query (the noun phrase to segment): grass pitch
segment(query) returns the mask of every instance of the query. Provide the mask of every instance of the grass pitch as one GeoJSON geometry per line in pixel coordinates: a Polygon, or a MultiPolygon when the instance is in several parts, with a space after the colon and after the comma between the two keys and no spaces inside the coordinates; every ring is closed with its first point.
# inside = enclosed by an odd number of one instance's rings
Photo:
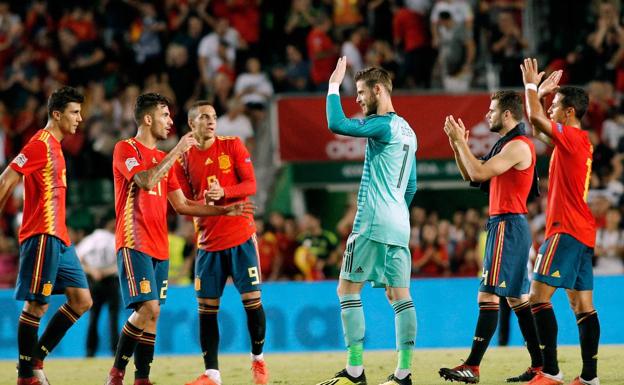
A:
{"type": "MultiPolygon", "coordinates": [[[[327,379],[344,366],[346,354],[341,352],[323,353],[267,354],[266,358],[271,377],[270,384],[291,385],[312,385],[327,379]]],[[[108,358],[96,359],[49,359],[46,364],[46,373],[52,385],[102,385],[113,360],[108,358]]],[[[521,373],[529,364],[528,354],[524,348],[492,348],[487,352],[481,367],[481,385],[505,384],[505,378],[521,373]]],[[[460,359],[467,357],[468,349],[429,349],[415,351],[413,362],[413,385],[424,385],[445,384],[436,371],[441,367],[451,367],[460,363],[460,359]]],[[[200,375],[203,367],[201,357],[197,356],[156,356],[153,366],[151,379],[158,385],[182,385],[200,375]]],[[[624,346],[614,346],[600,346],[599,374],[602,385],[624,385],[624,378],[621,369],[624,362],[624,346]]],[[[396,357],[395,351],[365,351],[364,357],[368,383],[372,385],[379,384],[394,370],[396,357]]],[[[249,368],[249,357],[245,355],[221,355],[220,360],[221,371],[224,385],[247,385],[252,383],[249,368]]],[[[570,381],[580,373],[580,350],[576,347],[561,347],[559,351],[560,366],[565,375],[566,383],[570,381]]],[[[0,385],[12,385],[16,383],[15,363],[10,361],[0,361],[0,385]]],[[[125,383],[132,385],[133,373],[129,370],[125,383]]]]}

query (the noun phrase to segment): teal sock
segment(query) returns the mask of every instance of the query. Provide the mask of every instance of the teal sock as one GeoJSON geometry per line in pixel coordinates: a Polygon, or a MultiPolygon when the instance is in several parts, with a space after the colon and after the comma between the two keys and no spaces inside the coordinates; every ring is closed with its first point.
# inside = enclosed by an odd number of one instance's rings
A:
{"type": "Polygon", "coordinates": [[[345,341],[348,351],[348,365],[355,366],[359,366],[363,365],[363,343],[365,331],[365,323],[360,294],[349,294],[347,295],[339,296],[343,329],[345,341]]]}
{"type": "Polygon", "coordinates": [[[395,312],[396,349],[399,353],[398,356],[397,369],[404,370],[409,370],[411,366],[412,351],[415,344],[416,330],[417,326],[416,321],[416,312],[412,300],[408,298],[396,301],[391,304],[395,312]]]}

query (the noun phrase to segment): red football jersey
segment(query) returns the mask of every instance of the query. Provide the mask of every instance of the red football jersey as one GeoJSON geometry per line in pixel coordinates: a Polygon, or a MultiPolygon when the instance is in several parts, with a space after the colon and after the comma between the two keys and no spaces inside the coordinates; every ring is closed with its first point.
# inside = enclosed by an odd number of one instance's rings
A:
{"type": "Polygon", "coordinates": [[[167,154],[155,148],[151,149],[146,147],[135,139],[131,138],[117,143],[114,149],[113,158],[113,171],[115,191],[116,229],[115,233],[117,250],[124,247],[137,250],[160,260],[168,259],[167,200],[167,193],[181,188],[174,173],[171,169],[167,176],[163,177],[152,190],[146,191],[138,187],[133,179],[134,175],[141,171],[148,170],[159,163],[167,154]]]}
{"type": "MultiPolygon", "coordinates": [[[[181,186],[187,198],[195,200],[203,200],[203,194],[216,179],[224,190],[225,196],[215,204],[224,205],[245,200],[256,192],[256,185],[253,167],[248,151],[238,137],[217,136],[214,142],[208,149],[202,150],[197,147],[193,147],[180,157],[174,168],[181,186]]],[[[194,217],[197,234],[197,247],[207,251],[218,251],[237,246],[247,241],[256,230],[253,216],[220,216],[194,217]]]]}
{"type": "Polygon", "coordinates": [[[526,202],[532,186],[535,168],[536,156],[533,142],[525,136],[520,136],[511,140],[509,143],[515,140],[520,140],[528,144],[530,148],[532,160],[531,165],[527,168],[523,170],[518,170],[513,167],[502,174],[492,178],[490,183],[489,204],[489,212],[490,216],[512,213],[515,214],[525,214],[528,212],[526,202]]]}
{"type": "Polygon", "coordinates": [[[586,201],[590,182],[593,149],[587,132],[581,129],[552,122],[552,139],[554,146],[549,168],[549,186],[546,216],[546,237],[559,233],[566,233],[572,236],[582,243],[590,247],[594,247],[596,229],[594,219],[586,201]]]}
{"type": "Polygon", "coordinates": [[[66,166],[60,143],[48,130],[41,129],[34,135],[10,164],[11,168],[24,176],[24,204],[22,224],[19,233],[19,243],[32,236],[39,234],[47,234],[57,237],[67,245],[71,244],[66,225],[66,166]]]}

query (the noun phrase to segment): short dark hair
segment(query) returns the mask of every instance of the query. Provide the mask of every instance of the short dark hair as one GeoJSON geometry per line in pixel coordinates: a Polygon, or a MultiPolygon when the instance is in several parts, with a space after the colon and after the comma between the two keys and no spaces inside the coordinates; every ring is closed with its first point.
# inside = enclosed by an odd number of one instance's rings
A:
{"type": "Polygon", "coordinates": [[[188,119],[192,119],[196,118],[192,115],[195,115],[198,108],[204,106],[212,106],[212,104],[207,100],[196,100],[191,106],[188,111],[188,119]]]}
{"type": "Polygon", "coordinates": [[[561,100],[561,104],[566,108],[573,108],[575,111],[575,115],[578,120],[581,120],[585,114],[588,108],[589,102],[589,98],[587,92],[583,88],[572,86],[563,86],[556,91],[564,97],[561,100]]]}
{"type": "Polygon", "coordinates": [[[135,120],[137,125],[141,125],[141,121],[145,115],[151,113],[157,106],[161,105],[169,107],[171,102],[165,97],[157,93],[146,93],[138,96],[135,106],[134,113],[135,120]]]}
{"type": "Polygon", "coordinates": [[[382,68],[376,67],[369,67],[359,71],[355,75],[355,80],[356,82],[361,80],[364,81],[367,87],[372,88],[375,86],[373,85],[380,83],[386,88],[389,93],[391,93],[393,88],[390,73],[386,70],[382,68]]]}
{"type": "Polygon", "coordinates": [[[84,97],[76,88],[65,86],[56,90],[49,96],[47,105],[48,111],[48,117],[51,118],[53,111],[58,111],[63,112],[69,103],[75,102],[76,103],[84,103],[84,97]]]}
{"type": "Polygon", "coordinates": [[[522,98],[518,92],[506,90],[501,90],[503,91],[498,91],[491,95],[491,100],[498,100],[498,108],[501,112],[501,113],[508,110],[516,121],[521,121],[523,118],[523,103],[522,98]]]}

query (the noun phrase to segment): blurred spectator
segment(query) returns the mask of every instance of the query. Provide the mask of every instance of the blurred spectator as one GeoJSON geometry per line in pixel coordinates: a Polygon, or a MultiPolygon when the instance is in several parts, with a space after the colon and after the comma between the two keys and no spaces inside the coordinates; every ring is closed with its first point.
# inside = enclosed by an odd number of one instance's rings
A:
{"type": "MultiPolygon", "coordinates": [[[[399,6],[396,0],[367,0],[367,20],[369,35],[382,40],[391,41],[393,36],[393,32],[389,27],[393,21],[393,4],[399,6]]],[[[427,2],[430,0],[415,0],[418,1],[427,2]]]]}
{"type": "Polygon", "coordinates": [[[441,44],[443,38],[440,34],[439,24],[443,14],[448,14],[448,18],[452,20],[454,24],[458,25],[467,31],[471,32],[474,19],[473,12],[467,0],[434,0],[435,4],[431,10],[430,18],[432,39],[432,44],[434,48],[438,48],[441,44]]]}
{"type": "Polygon", "coordinates": [[[0,231],[0,288],[11,288],[15,286],[18,272],[18,260],[19,262],[17,246],[14,240],[6,235],[3,231],[0,231]]]}
{"type": "Polygon", "coordinates": [[[311,64],[311,76],[312,83],[317,90],[326,90],[329,78],[336,64],[338,50],[329,33],[332,26],[331,21],[326,15],[320,14],[315,20],[314,27],[309,33],[306,40],[308,56],[311,64]]]}
{"type": "Polygon", "coordinates": [[[172,214],[169,218],[168,234],[169,248],[169,284],[186,285],[190,283],[193,276],[192,271],[194,267],[195,253],[196,255],[194,226],[192,221],[172,214]]]}
{"type": "Polygon", "coordinates": [[[413,276],[428,277],[439,277],[448,275],[450,273],[449,264],[449,257],[445,245],[439,242],[437,228],[433,225],[429,224],[425,224],[422,228],[420,245],[416,248],[412,250],[412,268],[413,276]]]}
{"type": "Polygon", "coordinates": [[[130,28],[129,38],[135,54],[134,58],[138,71],[137,75],[142,77],[162,71],[163,47],[160,34],[166,31],[166,23],[159,19],[155,5],[149,2],[143,2],[138,5],[140,13],[140,17],[133,22],[130,28]]]}
{"type": "Polygon", "coordinates": [[[411,233],[410,237],[409,246],[412,250],[420,245],[421,239],[421,227],[425,224],[426,220],[426,211],[423,207],[413,206],[410,211],[410,219],[411,233]]]}
{"type": "Polygon", "coordinates": [[[329,279],[334,279],[338,278],[340,270],[340,257],[336,251],[338,244],[338,240],[335,234],[322,228],[320,219],[316,214],[306,213],[301,220],[301,229],[302,233],[298,236],[298,240],[301,245],[295,254],[299,253],[306,262],[298,264],[298,266],[305,266],[304,273],[308,272],[308,275],[317,279],[323,277],[329,279]]]}
{"type": "Polygon", "coordinates": [[[309,63],[305,60],[301,51],[294,45],[287,45],[286,50],[287,62],[286,73],[289,84],[288,91],[293,92],[300,92],[307,91],[309,87],[310,68],[309,63]]]}
{"type": "Polygon", "coordinates": [[[108,214],[103,217],[99,228],[76,244],[76,252],[80,260],[89,282],[93,303],[90,313],[86,350],[87,357],[93,357],[96,353],[98,346],[98,321],[103,306],[107,303],[109,312],[110,354],[115,355],[118,335],[119,290],[116,251],[115,246],[115,219],[114,214],[108,214]]]}
{"type": "Polygon", "coordinates": [[[432,54],[429,45],[429,38],[424,14],[415,11],[409,8],[405,4],[405,0],[396,1],[397,8],[395,11],[393,19],[393,38],[394,44],[403,54],[404,64],[401,78],[406,82],[405,85],[409,87],[418,86],[428,88],[430,87],[431,74],[432,54]]]}
{"type": "Polygon", "coordinates": [[[220,116],[217,120],[217,131],[219,135],[226,136],[235,136],[240,138],[251,153],[253,153],[254,141],[254,132],[250,121],[244,113],[244,106],[238,98],[231,98],[228,104],[228,109],[227,114],[220,116]]]}
{"type": "Polygon", "coordinates": [[[279,248],[278,240],[274,230],[270,224],[265,224],[263,220],[257,217],[255,221],[257,231],[258,247],[258,251],[260,258],[260,268],[263,281],[271,281],[276,280],[279,276],[282,263],[279,248]]]}
{"type": "Polygon", "coordinates": [[[355,73],[364,68],[363,58],[359,48],[362,43],[365,31],[363,28],[358,28],[351,31],[349,38],[342,45],[341,52],[341,56],[346,56],[347,60],[347,68],[345,77],[341,86],[346,95],[354,95],[356,90],[354,78],[355,73]]]}
{"type": "Polygon", "coordinates": [[[449,11],[442,11],[436,24],[438,56],[436,66],[436,72],[441,84],[446,91],[455,92],[464,92],[468,90],[472,78],[473,70],[472,66],[475,58],[475,44],[470,31],[466,28],[465,24],[461,24],[453,19],[449,11]]]}
{"type": "Polygon", "coordinates": [[[215,110],[218,116],[221,116],[227,113],[227,106],[232,97],[234,97],[233,83],[231,78],[224,73],[220,72],[215,75],[214,80],[214,91],[210,99],[215,110]]]}
{"type": "MultiPolygon", "coordinates": [[[[189,52],[185,46],[172,43],[167,48],[166,54],[167,76],[167,81],[171,86],[175,95],[175,100],[178,106],[186,106],[191,98],[196,99],[199,92],[196,80],[198,77],[197,67],[195,61],[191,61],[189,57],[189,52]]],[[[179,118],[174,117],[179,123],[179,118]]]]}
{"type": "Polygon", "coordinates": [[[318,15],[318,11],[314,8],[313,8],[310,0],[292,0],[291,6],[284,29],[287,36],[287,42],[297,48],[299,52],[306,53],[307,55],[307,41],[308,35],[312,28],[318,15]]]}
{"type": "Polygon", "coordinates": [[[614,1],[606,0],[602,0],[599,5],[598,14],[595,29],[587,38],[587,43],[590,49],[590,68],[594,69],[592,78],[598,80],[602,80],[615,81],[615,69],[624,57],[624,30],[620,22],[620,12],[619,8],[614,1]]]}
{"type": "Polygon", "coordinates": [[[211,81],[215,74],[224,66],[233,66],[236,59],[236,50],[243,47],[238,31],[230,26],[228,19],[222,18],[217,20],[214,31],[203,37],[198,45],[199,68],[203,85],[208,90],[212,89],[212,85],[211,81]]]}
{"type": "Polygon", "coordinates": [[[252,57],[247,60],[246,67],[246,71],[238,76],[235,83],[234,90],[236,97],[241,99],[245,106],[250,109],[266,109],[271,96],[273,95],[273,88],[271,83],[265,73],[261,72],[261,65],[259,59],[255,57],[252,57]]]}
{"type": "Polygon", "coordinates": [[[278,243],[280,259],[280,266],[279,277],[282,278],[300,280],[302,277],[299,270],[296,265],[294,259],[295,253],[298,247],[297,237],[299,233],[296,220],[293,216],[289,215],[284,216],[279,213],[270,213],[270,222],[275,230],[278,243]],[[282,219],[280,222],[280,216],[282,219]]]}
{"type": "Polygon", "coordinates": [[[103,49],[97,40],[80,40],[71,29],[61,29],[58,34],[58,38],[61,43],[61,47],[63,67],[67,69],[70,74],[70,83],[74,85],[85,85],[90,81],[98,81],[103,77],[105,54],[103,49]]]}
{"type": "Polygon", "coordinates": [[[360,9],[360,5],[365,2],[361,0],[331,0],[333,7],[333,18],[334,32],[339,40],[345,40],[344,32],[352,29],[361,24],[363,18],[360,9]]]}
{"type": "Polygon", "coordinates": [[[619,227],[621,220],[621,215],[618,209],[612,208],[607,212],[606,219],[606,224],[604,228],[599,229],[596,235],[595,256],[595,261],[594,274],[599,275],[611,275],[624,273],[624,232],[619,227]]]}
{"type": "Polygon", "coordinates": [[[613,107],[608,110],[605,120],[602,125],[601,141],[607,145],[611,149],[615,151],[622,152],[623,148],[620,147],[621,140],[624,136],[624,114],[621,108],[613,107]]]}
{"type": "Polygon", "coordinates": [[[12,55],[14,55],[18,46],[23,29],[20,17],[18,15],[11,13],[9,0],[2,0],[0,3],[0,69],[4,68],[5,65],[12,60],[12,55]]]}
{"type": "Polygon", "coordinates": [[[499,83],[501,87],[518,87],[522,86],[521,74],[518,69],[524,57],[524,51],[528,46],[528,42],[523,36],[520,27],[517,25],[512,12],[500,12],[498,16],[497,28],[493,31],[491,44],[492,60],[498,67],[499,73],[499,83]]]}

